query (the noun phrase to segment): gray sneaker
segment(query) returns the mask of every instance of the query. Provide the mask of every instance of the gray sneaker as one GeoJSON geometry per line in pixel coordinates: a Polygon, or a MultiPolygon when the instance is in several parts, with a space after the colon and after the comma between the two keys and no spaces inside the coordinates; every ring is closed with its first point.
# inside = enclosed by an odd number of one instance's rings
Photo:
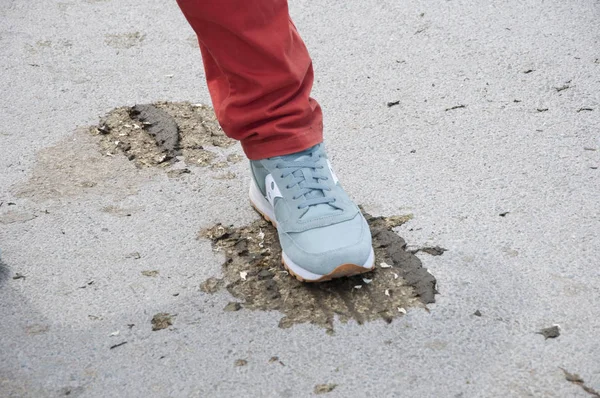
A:
{"type": "Polygon", "coordinates": [[[293,154],[254,161],[251,161],[252,179],[249,193],[251,202],[255,209],[277,228],[282,251],[282,261],[287,270],[299,280],[310,282],[326,281],[334,278],[348,276],[370,271],[374,266],[374,255],[369,227],[361,212],[341,187],[326,155],[323,145],[319,144],[307,150],[293,154]]]}

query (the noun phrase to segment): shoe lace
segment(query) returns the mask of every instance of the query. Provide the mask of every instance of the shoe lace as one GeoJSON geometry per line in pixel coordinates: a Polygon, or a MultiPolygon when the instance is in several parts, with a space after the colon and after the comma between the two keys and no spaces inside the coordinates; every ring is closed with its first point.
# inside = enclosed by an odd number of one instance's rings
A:
{"type": "Polygon", "coordinates": [[[281,178],[286,178],[292,174],[293,178],[286,186],[286,189],[290,189],[297,188],[292,199],[296,200],[304,196],[304,201],[298,204],[298,209],[301,209],[323,204],[332,204],[337,200],[333,197],[328,197],[325,192],[332,190],[326,185],[321,182],[330,179],[325,175],[321,174],[317,171],[325,168],[317,163],[323,156],[319,154],[311,153],[309,157],[300,160],[284,161],[280,161],[275,167],[282,170],[281,178]],[[307,180],[304,170],[311,170],[310,177],[307,180]]]}

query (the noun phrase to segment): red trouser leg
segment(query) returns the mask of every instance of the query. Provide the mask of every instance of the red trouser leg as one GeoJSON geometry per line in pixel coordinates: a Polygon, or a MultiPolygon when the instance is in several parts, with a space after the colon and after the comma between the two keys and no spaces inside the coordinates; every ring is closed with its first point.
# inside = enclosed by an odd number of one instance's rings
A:
{"type": "Polygon", "coordinates": [[[298,152],[322,142],[322,112],[317,102],[309,96],[314,81],[312,63],[305,46],[289,16],[287,0],[178,0],[179,6],[198,36],[209,90],[217,117],[224,131],[229,137],[240,140],[247,157],[254,160],[298,152]]]}

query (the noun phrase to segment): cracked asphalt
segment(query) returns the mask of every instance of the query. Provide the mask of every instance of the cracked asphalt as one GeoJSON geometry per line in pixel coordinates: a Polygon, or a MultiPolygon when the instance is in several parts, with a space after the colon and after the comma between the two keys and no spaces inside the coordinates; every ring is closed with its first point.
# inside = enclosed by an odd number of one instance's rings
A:
{"type": "Polygon", "coordinates": [[[374,216],[407,216],[407,222],[394,229],[437,280],[436,303],[411,308],[388,324],[386,320],[335,322],[335,334],[309,322],[278,328],[281,312],[240,309],[226,288],[209,293],[199,287],[210,278],[222,278],[224,257],[199,232],[220,223],[242,229],[259,218],[247,203],[247,162],[227,161],[242,153],[239,146],[214,149],[217,168],[188,165],[185,174],[161,167],[137,167],[120,153],[107,155],[89,127],[116,108],[160,102],[210,104],[195,38],[174,1],[50,0],[39,2],[3,0],[0,9],[0,397],[109,397],[307,396],[512,397],[589,397],[600,391],[600,9],[599,1],[515,0],[480,2],[463,0],[403,1],[290,1],[291,14],[313,57],[316,77],[313,95],[324,108],[327,147],[339,178],[353,198],[374,216]],[[417,249],[439,247],[447,250],[436,256],[417,249]],[[540,332],[559,324],[549,337],[540,332]]]}

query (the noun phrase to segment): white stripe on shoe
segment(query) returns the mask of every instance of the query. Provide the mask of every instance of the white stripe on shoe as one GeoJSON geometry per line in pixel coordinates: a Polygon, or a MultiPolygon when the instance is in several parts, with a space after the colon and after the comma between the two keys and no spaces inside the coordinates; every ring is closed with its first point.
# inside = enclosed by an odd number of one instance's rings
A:
{"type": "Polygon", "coordinates": [[[275,201],[277,197],[283,198],[280,190],[272,175],[273,174],[268,174],[265,178],[265,185],[267,197],[266,198],[269,202],[272,208],[274,209],[275,201]]]}

